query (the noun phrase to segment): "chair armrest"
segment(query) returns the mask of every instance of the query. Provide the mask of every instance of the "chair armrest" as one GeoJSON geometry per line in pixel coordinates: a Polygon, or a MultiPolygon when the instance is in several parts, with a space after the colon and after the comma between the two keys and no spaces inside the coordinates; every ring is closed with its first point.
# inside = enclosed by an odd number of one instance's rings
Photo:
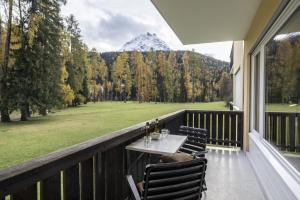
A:
{"type": "Polygon", "coordinates": [[[193,153],[193,158],[199,157],[203,156],[202,157],[207,153],[209,152],[206,150],[203,151],[200,151],[193,153]]]}
{"type": "Polygon", "coordinates": [[[141,198],[138,191],[134,181],[132,177],[132,175],[126,175],[127,182],[129,186],[130,190],[131,193],[133,198],[135,199],[133,200],[141,200],[141,198]]]}

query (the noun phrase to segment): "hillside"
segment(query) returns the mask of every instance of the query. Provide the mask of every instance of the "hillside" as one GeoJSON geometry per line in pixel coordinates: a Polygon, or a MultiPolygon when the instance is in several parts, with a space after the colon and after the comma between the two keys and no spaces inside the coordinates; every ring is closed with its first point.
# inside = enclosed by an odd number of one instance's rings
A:
{"type": "MultiPolygon", "coordinates": [[[[197,56],[201,62],[204,66],[218,69],[223,69],[229,72],[229,62],[219,60],[215,59],[215,58],[200,54],[201,53],[196,53],[197,56]]],[[[101,56],[105,61],[109,68],[111,68],[112,65],[116,58],[121,52],[103,52],[105,53],[101,53],[101,56]]],[[[179,50],[181,51],[176,51],[175,50],[177,59],[180,60],[185,51],[183,51],[179,50]]],[[[145,58],[148,54],[148,52],[142,52],[145,58]]],[[[166,54],[169,54],[170,51],[165,51],[166,54]]],[[[127,52],[131,55],[132,51],[127,52]]],[[[159,51],[155,52],[158,53],[159,51]]],[[[191,51],[190,52],[191,54],[191,51]]]]}

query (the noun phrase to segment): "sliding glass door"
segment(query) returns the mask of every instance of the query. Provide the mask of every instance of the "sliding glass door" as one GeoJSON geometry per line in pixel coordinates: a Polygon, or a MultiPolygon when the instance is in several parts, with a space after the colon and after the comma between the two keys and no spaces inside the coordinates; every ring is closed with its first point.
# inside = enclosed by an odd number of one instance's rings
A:
{"type": "Polygon", "coordinates": [[[252,55],[252,89],[251,130],[259,134],[259,136],[269,143],[278,151],[283,155],[283,157],[300,172],[300,9],[299,2],[294,2],[284,13],[267,34],[252,55]]]}

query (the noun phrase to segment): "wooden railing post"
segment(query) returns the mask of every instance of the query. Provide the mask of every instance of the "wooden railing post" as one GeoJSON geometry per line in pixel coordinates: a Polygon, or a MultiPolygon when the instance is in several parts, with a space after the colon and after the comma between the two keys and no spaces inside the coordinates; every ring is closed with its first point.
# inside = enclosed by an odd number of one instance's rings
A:
{"type": "Polygon", "coordinates": [[[217,115],[218,119],[218,138],[217,138],[219,142],[216,144],[220,145],[224,145],[224,143],[223,136],[224,138],[223,132],[224,128],[223,127],[223,121],[224,117],[223,113],[221,113],[217,115]]]}
{"type": "Polygon", "coordinates": [[[244,140],[243,142],[244,135],[243,128],[244,122],[243,113],[239,113],[238,116],[238,126],[237,141],[241,144],[239,145],[242,150],[243,150],[243,144],[244,140]]]}
{"type": "Polygon", "coordinates": [[[212,137],[211,140],[212,144],[218,144],[216,143],[217,139],[217,117],[216,113],[212,113],[211,116],[212,116],[211,118],[212,122],[211,122],[212,124],[211,129],[211,133],[212,137]]]}
{"type": "Polygon", "coordinates": [[[286,136],[287,132],[286,127],[286,116],[287,115],[283,114],[281,116],[281,150],[284,150],[285,151],[287,146],[286,143],[286,136]]]}
{"type": "Polygon", "coordinates": [[[40,187],[41,189],[40,194],[41,196],[41,200],[46,200],[61,199],[61,175],[60,170],[58,173],[53,176],[41,181],[40,187]]]}
{"type": "Polygon", "coordinates": [[[230,125],[231,129],[231,136],[230,140],[231,146],[236,146],[236,119],[237,115],[234,113],[232,113],[231,116],[231,121],[230,125]]]}
{"type": "MultiPolygon", "coordinates": [[[[24,200],[33,199],[37,199],[37,186],[38,185],[34,184],[30,186],[25,189],[22,190],[14,193],[14,194],[11,195],[10,200],[24,200]]],[[[5,199],[4,197],[3,200],[5,199]]]]}
{"type": "Polygon", "coordinates": [[[102,153],[97,153],[95,157],[94,156],[95,164],[95,192],[96,200],[105,200],[106,198],[106,189],[107,191],[106,183],[106,179],[107,179],[106,175],[106,171],[105,166],[106,156],[105,152],[100,152],[102,153]]]}
{"type": "Polygon", "coordinates": [[[296,133],[295,135],[296,122],[295,124],[296,120],[296,114],[294,113],[290,115],[289,116],[289,131],[290,135],[289,139],[290,139],[289,151],[294,152],[295,150],[295,141],[296,137],[295,139],[296,133]]]}
{"type": "Polygon", "coordinates": [[[64,169],[63,178],[64,197],[64,200],[67,200],[80,199],[80,195],[79,172],[79,164],[77,164],[73,166],[65,170],[64,169]]]}
{"type": "Polygon", "coordinates": [[[80,163],[80,169],[81,167],[80,173],[81,171],[81,179],[80,177],[81,183],[81,190],[80,194],[81,198],[79,199],[86,200],[84,199],[90,200],[88,199],[93,199],[93,158],[90,158],[80,163]]]}
{"type": "Polygon", "coordinates": [[[230,121],[230,115],[229,113],[225,113],[224,116],[224,145],[227,146],[231,143],[229,143],[229,138],[230,132],[228,131],[230,131],[229,127],[230,129],[230,123],[229,125],[230,121]]]}

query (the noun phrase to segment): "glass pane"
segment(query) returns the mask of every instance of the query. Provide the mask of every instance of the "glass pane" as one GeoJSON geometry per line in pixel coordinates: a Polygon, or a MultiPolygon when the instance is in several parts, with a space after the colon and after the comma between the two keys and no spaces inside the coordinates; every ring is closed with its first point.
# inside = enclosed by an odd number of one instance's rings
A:
{"type": "Polygon", "coordinates": [[[256,101],[255,108],[255,117],[256,115],[255,129],[258,133],[259,131],[259,106],[260,102],[259,100],[260,94],[259,96],[260,92],[260,52],[256,57],[256,76],[255,81],[256,79],[256,88],[255,103],[256,101]]]}
{"type": "Polygon", "coordinates": [[[259,53],[255,56],[254,75],[254,86],[255,90],[254,94],[254,128],[258,133],[259,131],[259,118],[260,120],[259,113],[259,104],[260,84],[260,53],[259,53]]]}
{"type": "Polygon", "coordinates": [[[273,38],[267,43],[265,52],[266,64],[266,69],[265,108],[266,123],[265,124],[265,139],[275,146],[286,158],[288,160],[300,171],[300,91],[300,9],[298,9],[273,38]]]}

